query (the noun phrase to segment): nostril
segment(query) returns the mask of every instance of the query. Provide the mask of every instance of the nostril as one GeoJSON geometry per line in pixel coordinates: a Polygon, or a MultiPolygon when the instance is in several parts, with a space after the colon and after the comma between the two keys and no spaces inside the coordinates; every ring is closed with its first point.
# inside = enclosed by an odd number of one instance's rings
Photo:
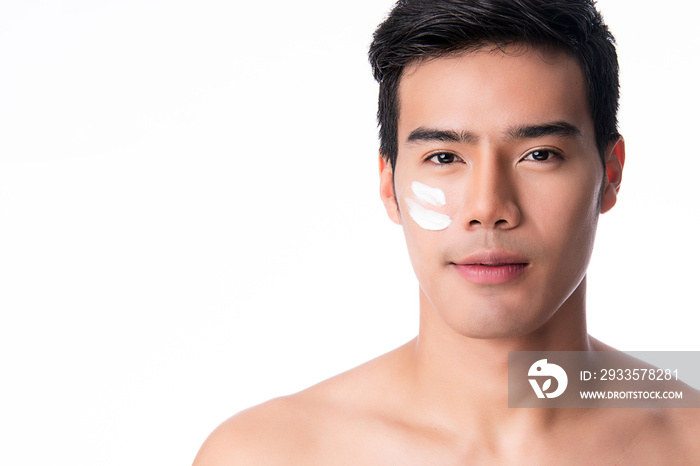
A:
{"type": "MultiPolygon", "coordinates": [[[[504,219],[500,219],[493,223],[493,226],[497,228],[499,227],[503,228],[504,227],[508,227],[510,224],[508,220],[504,219]]],[[[469,222],[469,226],[471,227],[480,226],[484,224],[484,223],[479,220],[475,219],[469,222]]]]}

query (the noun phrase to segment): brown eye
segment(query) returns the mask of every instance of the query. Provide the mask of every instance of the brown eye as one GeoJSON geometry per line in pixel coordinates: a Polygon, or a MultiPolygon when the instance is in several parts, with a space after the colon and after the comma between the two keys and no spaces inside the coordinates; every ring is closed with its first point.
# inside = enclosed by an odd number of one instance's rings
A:
{"type": "Polygon", "coordinates": [[[530,152],[525,156],[523,160],[532,160],[541,162],[545,162],[553,159],[561,157],[561,155],[551,150],[545,149],[539,149],[530,152]]]}
{"type": "Polygon", "coordinates": [[[448,153],[439,153],[435,154],[428,159],[431,162],[437,164],[449,164],[454,162],[456,157],[454,154],[448,153]]]}

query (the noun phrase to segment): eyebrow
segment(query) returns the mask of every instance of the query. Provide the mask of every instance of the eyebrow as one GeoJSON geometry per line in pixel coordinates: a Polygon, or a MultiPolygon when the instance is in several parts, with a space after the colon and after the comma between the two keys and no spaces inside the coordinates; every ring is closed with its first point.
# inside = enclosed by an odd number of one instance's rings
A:
{"type": "Polygon", "coordinates": [[[582,134],[581,130],[573,124],[563,121],[558,121],[544,124],[518,126],[510,128],[506,132],[507,138],[512,140],[527,139],[533,139],[545,136],[572,137],[580,137],[582,134]]]}
{"type": "MultiPolygon", "coordinates": [[[[530,125],[515,126],[505,131],[506,138],[510,140],[533,139],[545,136],[570,137],[578,137],[582,135],[581,130],[573,124],[563,121],[558,121],[549,123],[530,125]]],[[[407,138],[407,142],[448,142],[472,144],[479,141],[479,136],[469,131],[462,131],[446,130],[433,128],[419,127],[411,132],[407,138]]]]}
{"type": "Polygon", "coordinates": [[[411,132],[407,139],[407,142],[429,142],[433,141],[444,142],[467,143],[474,143],[478,141],[479,137],[473,133],[466,131],[459,132],[452,130],[445,130],[421,127],[419,127],[411,132]]]}

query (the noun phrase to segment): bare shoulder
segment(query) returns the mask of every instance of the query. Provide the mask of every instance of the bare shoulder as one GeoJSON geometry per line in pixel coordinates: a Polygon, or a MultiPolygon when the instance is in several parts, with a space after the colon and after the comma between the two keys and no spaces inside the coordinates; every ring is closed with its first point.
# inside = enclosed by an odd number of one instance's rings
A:
{"type": "MultiPolygon", "coordinates": [[[[631,456],[639,460],[636,464],[700,464],[700,414],[700,408],[646,408],[625,410],[625,414],[616,415],[622,422],[617,424],[617,432],[623,435],[625,431],[635,434],[634,449],[636,456],[630,451],[631,456]]],[[[688,401],[690,405],[697,406],[700,401],[700,392],[684,384],[682,388],[684,399],[688,401]]],[[[620,410],[610,410],[615,412],[620,410]]]]}
{"type": "MultiPolygon", "coordinates": [[[[609,427],[605,431],[606,436],[615,440],[620,445],[631,445],[626,450],[626,459],[634,458],[634,464],[700,464],[700,408],[641,408],[637,409],[615,409],[603,410],[599,424],[609,427]]],[[[700,391],[680,381],[672,382],[663,389],[681,393],[684,404],[688,406],[700,406],[700,391]]],[[[633,361],[630,367],[637,367],[637,360],[589,336],[593,351],[614,351],[633,361]]]]}
{"type": "MultiPolygon", "coordinates": [[[[691,458],[694,464],[700,464],[700,444],[697,439],[700,439],[700,408],[686,408],[684,409],[667,409],[667,417],[670,432],[675,435],[682,450],[687,452],[689,460],[691,458]]],[[[688,387],[684,392],[684,396],[688,398],[693,398],[693,405],[700,406],[700,391],[694,390],[688,387]]]]}
{"type": "Polygon", "coordinates": [[[645,435],[640,436],[641,451],[645,452],[644,458],[657,458],[657,464],[700,464],[700,445],[697,441],[700,437],[700,409],[694,408],[664,408],[657,410],[650,428],[645,435]]]}
{"type": "MultiPolygon", "coordinates": [[[[202,446],[194,462],[194,466],[212,466],[238,464],[315,464],[328,456],[331,451],[334,456],[366,439],[361,438],[377,428],[394,403],[386,397],[394,382],[386,374],[393,373],[387,368],[395,366],[400,359],[401,348],[295,394],[274,399],[241,412],[228,419],[215,429],[202,446]]],[[[347,451],[343,454],[348,458],[353,452],[347,451]]]]}
{"type": "Polygon", "coordinates": [[[297,395],[274,399],[239,413],[226,420],[212,432],[202,446],[194,462],[194,466],[207,466],[241,464],[278,464],[282,459],[303,458],[304,448],[308,448],[312,434],[306,424],[308,415],[297,395]]]}

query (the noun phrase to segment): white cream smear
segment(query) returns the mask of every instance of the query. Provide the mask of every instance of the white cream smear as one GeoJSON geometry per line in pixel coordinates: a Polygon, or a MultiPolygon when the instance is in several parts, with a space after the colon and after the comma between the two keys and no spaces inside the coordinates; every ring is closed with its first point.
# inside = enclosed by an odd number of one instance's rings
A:
{"type": "Polygon", "coordinates": [[[435,211],[428,208],[430,206],[440,207],[446,205],[446,200],[444,192],[437,188],[433,188],[422,183],[415,181],[412,184],[412,190],[416,200],[407,197],[405,200],[409,208],[409,214],[414,221],[422,228],[427,230],[438,231],[446,228],[450,225],[452,221],[450,217],[444,214],[435,211]]]}

